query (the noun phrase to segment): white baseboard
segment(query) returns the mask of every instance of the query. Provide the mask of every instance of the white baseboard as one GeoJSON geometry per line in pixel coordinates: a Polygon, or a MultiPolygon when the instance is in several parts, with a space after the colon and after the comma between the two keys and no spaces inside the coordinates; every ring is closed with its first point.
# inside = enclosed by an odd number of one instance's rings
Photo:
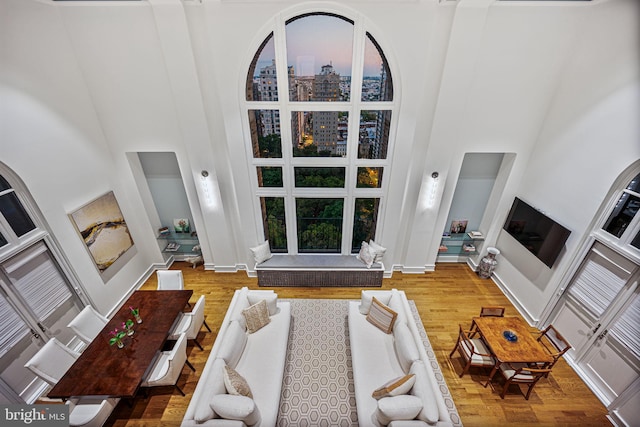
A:
{"type": "Polygon", "coordinates": [[[509,290],[505,285],[503,281],[494,272],[491,277],[491,280],[493,280],[503,293],[509,300],[530,325],[536,325],[539,319],[538,319],[533,316],[527,311],[525,307],[509,290]]]}

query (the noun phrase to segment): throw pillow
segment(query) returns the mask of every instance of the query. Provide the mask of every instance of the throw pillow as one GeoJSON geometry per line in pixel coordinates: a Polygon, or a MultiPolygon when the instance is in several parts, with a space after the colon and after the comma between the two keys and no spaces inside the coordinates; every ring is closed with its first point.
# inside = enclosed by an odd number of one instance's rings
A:
{"type": "Polygon", "coordinates": [[[228,393],[234,395],[245,396],[251,398],[253,398],[252,392],[245,378],[241,376],[238,372],[228,366],[225,366],[224,377],[225,386],[228,393]]]}
{"type": "Polygon", "coordinates": [[[369,246],[366,242],[362,242],[360,251],[356,257],[358,259],[364,263],[369,268],[372,266],[374,258],[369,248],[369,246]]]}
{"type": "Polygon", "coordinates": [[[236,366],[244,350],[248,337],[243,327],[236,321],[231,321],[224,335],[224,339],[217,356],[224,359],[227,364],[232,367],[236,366]]]}
{"type": "Polygon", "coordinates": [[[210,404],[211,408],[222,418],[229,420],[238,420],[242,421],[249,426],[257,424],[260,420],[260,415],[258,408],[253,400],[247,397],[224,394],[215,395],[210,404]]]}
{"type": "Polygon", "coordinates": [[[361,302],[359,306],[359,310],[361,314],[366,315],[368,314],[371,306],[372,300],[374,296],[381,302],[385,304],[388,304],[392,295],[392,293],[388,291],[362,290],[361,293],[361,302]]]}
{"type": "Polygon", "coordinates": [[[386,397],[378,400],[378,405],[376,415],[379,422],[383,425],[388,425],[391,421],[398,420],[411,420],[415,418],[421,410],[423,406],[421,399],[415,396],[409,395],[398,395],[400,396],[386,397]]]}
{"type": "Polygon", "coordinates": [[[418,414],[417,418],[430,424],[435,424],[439,419],[439,411],[434,390],[425,365],[422,361],[415,361],[411,367],[410,372],[416,375],[416,381],[412,390],[412,394],[422,400],[423,407],[418,414]]]}
{"type": "Polygon", "coordinates": [[[407,325],[401,322],[397,327],[394,328],[394,346],[397,358],[404,372],[409,372],[413,362],[420,359],[419,352],[412,334],[407,325]]]}
{"type": "Polygon", "coordinates": [[[255,247],[250,248],[255,260],[256,264],[259,264],[271,258],[272,256],[268,240],[255,247]]]}
{"type": "Polygon", "coordinates": [[[387,249],[379,244],[372,240],[370,240],[369,243],[369,247],[374,256],[374,262],[376,263],[380,263],[387,249]]]}
{"type": "Polygon", "coordinates": [[[397,314],[397,313],[373,297],[371,307],[367,316],[366,319],[375,326],[387,334],[391,333],[397,314]]]}
{"type": "Polygon", "coordinates": [[[405,394],[407,394],[413,386],[415,382],[415,374],[411,374],[396,378],[395,378],[374,391],[372,394],[372,397],[377,400],[386,397],[390,397],[405,394]]]}
{"type": "Polygon", "coordinates": [[[277,314],[277,301],[278,295],[275,293],[266,292],[254,293],[250,292],[247,296],[250,305],[254,305],[262,300],[265,300],[267,305],[268,311],[270,316],[277,314]]]}
{"type": "Polygon", "coordinates": [[[270,323],[269,313],[266,302],[265,300],[262,300],[257,303],[253,305],[242,311],[243,315],[245,319],[247,330],[250,334],[255,332],[270,323]]]}

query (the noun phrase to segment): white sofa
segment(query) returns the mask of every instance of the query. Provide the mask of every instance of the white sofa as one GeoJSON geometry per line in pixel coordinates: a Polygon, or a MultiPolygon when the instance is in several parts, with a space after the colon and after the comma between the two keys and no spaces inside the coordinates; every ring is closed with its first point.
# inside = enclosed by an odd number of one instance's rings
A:
{"type": "Polygon", "coordinates": [[[242,427],[250,425],[269,427],[276,426],[283,378],[291,319],[290,302],[280,301],[272,290],[250,290],[245,287],[235,292],[206,364],[203,370],[182,422],[181,426],[224,427],[242,427]],[[247,332],[242,310],[263,299],[267,300],[269,308],[269,324],[252,333],[247,332]],[[254,398],[229,394],[224,379],[225,365],[231,367],[246,380],[254,398]]]}
{"type": "Polygon", "coordinates": [[[360,427],[388,425],[392,427],[452,426],[451,418],[420,337],[418,329],[412,317],[408,301],[404,291],[392,290],[363,290],[361,300],[349,302],[348,322],[352,359],[352,365],[358,418],[360,427]],[[386,333],[366,319],[373,296],[398,314],[391,333],[386,333]],[[415,374],[415,382],[409,390],[402,391],[396,390],[400,395],[376,399],[371,395],[374,391],[392,380],[409,374],[415,374]]]}

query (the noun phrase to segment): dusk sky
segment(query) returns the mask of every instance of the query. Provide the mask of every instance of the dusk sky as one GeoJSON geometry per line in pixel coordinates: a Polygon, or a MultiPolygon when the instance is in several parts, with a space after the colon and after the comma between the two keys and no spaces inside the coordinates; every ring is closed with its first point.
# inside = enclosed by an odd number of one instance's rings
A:
{"type": "MultiPolygon", "coordinates": [[[[345,20],[329,16],[315,15],[298,19],[286,25],[286,37],[288,66],[294,66],[296,76],[318,74],[323,65],[332,64],[336,72],[342,76],[350,76],[353,45],[353,25],[345,20]]],[[[379,76],[381,63],[380,55],[374,45],[367,39],[365,51],[365,76],[379,76]]],[[[254,73],[259,74],[260,68],[270,64],[275,56],[273,41],[272,39],[263,50],[254,73]]]]}

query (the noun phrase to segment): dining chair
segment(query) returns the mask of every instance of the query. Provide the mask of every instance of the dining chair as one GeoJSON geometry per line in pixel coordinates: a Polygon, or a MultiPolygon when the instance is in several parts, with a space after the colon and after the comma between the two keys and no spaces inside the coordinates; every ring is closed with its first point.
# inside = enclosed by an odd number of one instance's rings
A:
{"type": "Polygon", "coordinates": [[[49,384],[53,386],[58,382],[80,355],[80,354],[69,348],[55,338],[51,338],[24,366],[49,384]]]}
{"type": "Polygon", "coordinates": [[[211,331],[210,327],[208,326],[204,317],[205,301],[205,296],[201,295],[194,306],[191,312],[186,312],[181,314],[176,324],[170,333],[169,339],[177,339],[182,333],[186,334],[187,340],[193,340],[198,347],[203,351],[203,348],[197,339],[197,337],[203,324],[210,333],[211,331]]]}
{"type": "Polygon", "coordinates": [[[459,376],[462,377],[472,366],[477,367],[493,368],[496,364],[496,360],[482,339],[478,338],[470,338],[467,331],[463,329],[462,325],[459,325],[459,335],[455,346],[449,356],[451,358],[456,351],[457,350],[464,360],[464,366],[462,371],[459,376]]]}
{"type": "Polygon", "coordinates": [[[185,393],[176,385],[185,364],[195,373],[195,367],[187,360],[186,347],[187,341],[186,334],[182,333],[178,338],[173,347],[170,351],[166,351],[158,352],[154,365],[149,369],[148,373],[143,380],[140,386],[144,387],[173,386],[185,397],[185,393]]]}
{"type": "Polygon", "coordinates": [[[551,369],[547,367],[543,368],[532,368],[525,363],[503,363],[499,366],[498,370],[505,379],[506,381],[500,395],[503,400],[508,389],[511,384],[525,384],[528,388],[524,398],[528,400],[532,390],[536,383],[544,376],[548,375],[551,369]]]}
{"type": "Polygon", "coordinates": [[[562,355],[572,348],[569,343],[552,325],[548,325],[545,329],[541,331],[537,340],[553,358],[552,362],[544,365],[548,368],[552,368],[562,355]]]}
{"type": "Polygon", "coordinates": [[[79,338],[87,344],[91,343],[96,336],[97,336],[107,323],[108,319],[95,310],[92,306],[88,305],[66,326],[72,329],[79,338]]]}
{"type": "MultiPolygon", "coordinates": [[[[480,312],[479,317],[504,317],[505,307],[497,306],[482,306],[480,312]]],[[[472,321],[471,326],[469,330],[470,331],[469,335],[472,339],[478,331],[476,325],[474,321],[472,321]]]]}
{"type": "Polygon", "coordinates": [[[116,398],[98,399],[100,398],[86,398],[71,398],[65,402],[69,407],[69,426],[74,427],[99,427],[103,426],[118,403],[120,399],[116,398]]]}
{"type": "Polygon", "coordinates": [[[157,290],[184,290],[184,282],[183,275],[181,270],[157,270],[157,279],[158,283],[157,290]]]}

